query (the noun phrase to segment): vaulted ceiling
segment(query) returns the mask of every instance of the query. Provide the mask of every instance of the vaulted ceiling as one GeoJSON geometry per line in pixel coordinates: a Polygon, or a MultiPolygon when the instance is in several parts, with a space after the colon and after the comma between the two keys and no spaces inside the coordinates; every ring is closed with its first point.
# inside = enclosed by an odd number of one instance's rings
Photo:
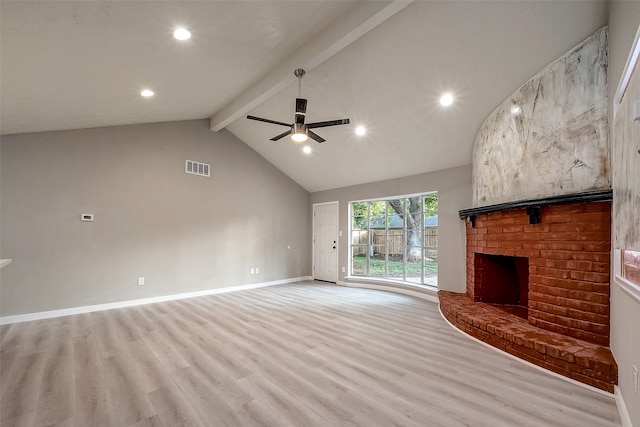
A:
{"type": "Polygon", "coordinates": [[[88,1],[5,1],[0,2],[0,131],[7,134],[205,118],[211,118],[212,133],[226,128],[302,186],[311,192],[470,164],[474,137],[485,116],[534,74],[607,23],[608,5],[606,1],[231,1],[88,1]],[[349,117],[352,124],[315,130],[328,141],[322,144],[312,143],[312,154],[303,154],[300,145],[285,137],[276,143],[268,140],[287,128],[246,120],[246,113],[292,123],[298,85],[292,70],[302,67],[308,72],[302,81],[302,96],[308,99],[307,121],[320,121],[349,117]],[[180,43],[170,35],[180,25],[192,31],[192,39],[180,43]],[[456,100],[448,109],[438,105],[443,92],[451,92],[456,100]],[[155,91],[153,98],[143,98],[138,94],[146,87],[155,91]],[[353,133],[357,124],[367,128],[364,137],[353,133]]]}

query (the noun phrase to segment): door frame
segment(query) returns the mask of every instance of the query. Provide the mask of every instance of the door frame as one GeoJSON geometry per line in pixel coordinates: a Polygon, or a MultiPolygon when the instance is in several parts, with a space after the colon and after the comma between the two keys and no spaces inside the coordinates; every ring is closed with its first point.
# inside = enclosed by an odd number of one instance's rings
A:
{"type": "Polygon", "coordinates": [[[335,232],[336,248],[335,254],[336,260],[336,284],[339,279],[339,273],[340,269],[339,264],[339,248],[340,244],[339,237],[339,200],[327,202],[315,203],[312,206],[312,276],[315,281],[315,248],[316,228],[315,230],[316,222],[316,207],[326,205],[336,205],[336,228],[335,232]]]}

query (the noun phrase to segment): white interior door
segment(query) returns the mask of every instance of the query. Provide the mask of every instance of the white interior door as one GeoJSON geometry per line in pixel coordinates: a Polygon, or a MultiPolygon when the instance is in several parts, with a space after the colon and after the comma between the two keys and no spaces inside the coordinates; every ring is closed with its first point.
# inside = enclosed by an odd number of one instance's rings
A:
{"type": "Polygon", "coordinates": [[[338,202],[329,202],[331,203],[314,204],[313,209],[313,275],[314,279],[337,283],[338,272],[338,202]]]}

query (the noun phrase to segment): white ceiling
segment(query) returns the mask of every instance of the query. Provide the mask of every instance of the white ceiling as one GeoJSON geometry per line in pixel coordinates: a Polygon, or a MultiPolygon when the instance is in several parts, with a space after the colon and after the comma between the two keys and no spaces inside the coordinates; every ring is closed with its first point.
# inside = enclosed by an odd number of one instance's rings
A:
{"type": "Polygon", "coordinates": [[[213,117],[212,128],[225,127],[307,190],[317,191],[470,164],[473,139],[484,118],[505,98],[538,71],[607,23],[607,1],[394,1],[181,1],[139,2],[0,1],[0,131],[7,134],[213,117]],[[307,123],[349,117],[353,125],[316,129],[328,142],[313,145],[312,155],[304,155],[299,146],[286,137],[275,144],[268,139],[287,128],[244,119],[246,113],[292,123],[298,87],[292,71],[299,66],[308,70],[302,82],[303,97],[308,98],[307,123]],[[192,30],[193,39],[182,43],[171,38],[171,30],[180,24],[192,30]],[[454,92],[456,102],[445,110],[437,102],[444,91],[454,92]],[[147,87],[157,91],[153,98],[143,99],[138,92],[147,87]],[[368,128],[364,138],[353,134],[358,123],[368,128]]]}

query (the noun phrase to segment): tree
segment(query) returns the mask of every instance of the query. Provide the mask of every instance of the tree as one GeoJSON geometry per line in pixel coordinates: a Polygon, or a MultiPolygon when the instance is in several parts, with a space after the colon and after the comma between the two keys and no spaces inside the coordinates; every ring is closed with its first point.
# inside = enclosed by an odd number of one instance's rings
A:
{"type": "Polygon", "coordinates": [[[436,193],[425,195],[424,200],[425,216],[426,218],[434,216],[438,213],[438,194],[436,193]]]}
{"type": "Polygon", "coordinates": [[[409,262],[417,262],[422,260],[422,244],[423,240],[422,229],[424,218],[430,217],[438,213],[438,197],[436,192],[425,196],[420,196],[390,200],[388,202],[390,208],[387,213],[386,205],[386,201],[358,202],[353,202],[353,227],[363,230],[366,230],[369,223],[376,217],[386,217],[387,222],[391,220],[391,215],[394,211],[402,221],[406,223],[407,235],[407,241],[405,247],[405,259],[409,262]],[[423,205],[421,202],[423,198],[423,205]]]}
{"type": "Polygon", "coordinates": [[[405,248],[405,259],[409,262],[414,262],[422,260],[422,249],[421,222],[423,218],[420,200],[420,196],[412,198],[389,200],[389,204],[400,218],[406,223],[407,235],[407,240],[405,248]]]}
{"type": "Polygon", "coordinates": [[[354,224],[353,225],[361,229],[366,229],[369,222],[373,217],[384,215],[386,202],[384,201],[374,201],[370,202],[354,202],[353,205],[353,212],[352,212],[354,224]]]}
{"type": "Polygon", "coordinates": [[[438,213],[438,200],[437,193],[433,193],[428,195],[424,196],[424,217],[421,202],[421,196],[404,199],[389,200],[389,204],[402,220],[406,222],[407,236],[407,241],[405,251],[405,257],[408,262],[416,262],[422,260],[422,247],[423,237],[421,232],[424,218],[430,217],[438,213]]]}

